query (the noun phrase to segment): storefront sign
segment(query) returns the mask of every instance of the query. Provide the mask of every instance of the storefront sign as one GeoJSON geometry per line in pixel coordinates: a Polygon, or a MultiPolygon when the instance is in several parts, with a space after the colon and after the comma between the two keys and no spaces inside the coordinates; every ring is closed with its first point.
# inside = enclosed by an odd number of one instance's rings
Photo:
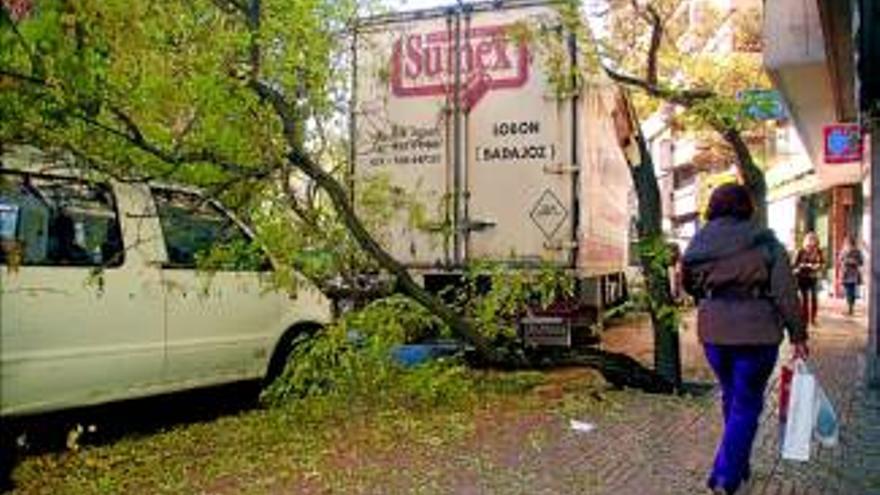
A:
{"type": "Polygon", "coordinates": [[[825,163],[830,164],[836,164],[858,162],[862,161],[862,150],[863,152],[861,129],[858,124],[833,124],[824,126],[824,143],[825,163]]]}

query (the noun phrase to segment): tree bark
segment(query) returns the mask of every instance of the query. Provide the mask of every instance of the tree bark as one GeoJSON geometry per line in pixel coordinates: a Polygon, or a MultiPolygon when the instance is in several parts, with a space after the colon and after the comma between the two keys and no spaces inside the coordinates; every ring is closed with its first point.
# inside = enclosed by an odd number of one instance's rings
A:
{"type": "MultiPolygon", "coordinates": [[[[650,313],[655,340],[654,349],[654,359],[656,372],[671,384],[672,388],[679,390],[682,383],[679,335],[676,320],[663,313],[660,309],[674,307],[666,264],[657,262],[647,250],[643,249],[640,254],[640,259],[651,306],[650,313]]],[[[630,114],[636,129],[635,135],[639,156],[639,163],[630,165],[630,170],[638,198],[638,219],[637,228],[640,241],[662,241],[662,203],[651,154],[631,107],[630,114]]]]}

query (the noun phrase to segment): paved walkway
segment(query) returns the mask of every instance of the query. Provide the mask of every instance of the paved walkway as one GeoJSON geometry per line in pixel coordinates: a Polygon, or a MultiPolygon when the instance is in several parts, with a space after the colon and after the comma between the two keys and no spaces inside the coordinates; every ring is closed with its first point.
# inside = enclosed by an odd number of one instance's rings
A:
{"type": "MultiPolygon", "coordinates": [[[[867,390],[864,383],[866,331],[866,323],[863,317],[852,318],[843,315],[841,306],[833,303],[823,308],[818,327],[811,330],[812,365],[823,387],[835,405],[841,420],[840,445],[834,448],[816,448],[811,461],[807,463],[781,461],[778,454],[778,422],[777,417],[778,373],[772,378],[761,426],[756,442],[753,461],[754,480],[745,493],[767,495],[785,494],[800,495],[813,494],[832,495],[880,494],[880,392],[867,390]]],[[[680,418],[657,441],[662,445],[668,438],[668,457],[679,458],[691,450],[693,462],[679,467],[669,466],[670,471],[686,478],[690,472],[700,473],[696,478],[701,480],[712,459],[711,447],[718,439],[720,415],[717,392],[713,407],[694,419],[680,418]]],[[[694,337],[692,323],[682,336],[685,371],[688,376],[706,377],[708,373],[701,361],[700,350],[694,337]]],[[[646,347],[650,350],[650,338],[633,339],[631,333],[645,330],[628,329],[623,335],[609,335],[607,346],[621,351],[631,347],[644,357],[646,347]]],[[[656,487],[642,492],[635,491],[637,480],[621,480],[618,491],[604,489],[602,493],[668,493],[656,487]]],[[[646,477],[660,483],[664,481],[659,472],[646,477]]],[[[698,490],[690,481],[687,488],[698,490]]],[[[789,356],[788,349],[783,349],[783,356],[789,356]]],[[[649,482],[642,482],[642,486],[651,486],[649,482]]]]}
{"type": "MultiPolygon", "coordinates": [[[[492,407],[476,419],[476,429],[461,445],[402,449],[387,457],[368,454],[349,457],[341,469],[338,493],[386,494],[395,493],[467,494],[689,495],[706,493],[705,480],[721,430],[720,397],[716,388],[699,397],[669,397],[622,391],[606,391],[589,386],[588,371],[556,372],[550,387],[537,392],[547,399],[533,409],[492,407]],[[583,432],[571,428],[572,419],[595,424],[595,430],[583,432]]],[[[741,493],[753,495],[880,495],[880,395],[866,390],[863,383],[866,330],[864,319],[840,316],[838,308],[825,308],[812,338],[812,363],[820,380],[838,410],[842,424],[839,447],[816,450],[813,460],[802,464],[778,460],[777,375],[773,376],[754,453],[752,483],[741,493]]],[[[648,362],[652,355],[651,332],[645,323],[634,323],[607,330],[603,340],[605,348],[626,352],[648,362]]],[[[682,353],[687,379],[708,384],[713,382],[691,323],[682,333],[682,353]]],[[[785,346],[782,356],[791,355],[785,346]]]]}

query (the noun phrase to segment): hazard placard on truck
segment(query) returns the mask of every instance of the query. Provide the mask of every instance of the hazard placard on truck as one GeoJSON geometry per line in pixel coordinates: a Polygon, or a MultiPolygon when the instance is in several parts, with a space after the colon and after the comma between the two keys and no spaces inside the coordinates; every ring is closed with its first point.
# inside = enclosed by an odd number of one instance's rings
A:
{"type": "Polygon", "coordinates": [[[535,36],[522,35],[524,30],[557,38],[567,64],[578,64],[579,50],[572,37],[561,28],[560,15],[553,3],[519,0],[475,4],[364,19],[358,26],[354,49],[353,108],[352,130],[355,203],[359,205],[358,184],[383,176],[393,189],[420,204],[418,219],[414,219],[412,208],[401,207],[379,236],[396,259],[427,275],[452,272],[475,260],[489,260],[525,266],[550,263],[574,271],[583,282],[584,296],[601,306],[622,294],[631,213],[627,205],[631,187],[627,165],[615,133],[613,116],[619,101],[617,89],[596,76],[583,77],[578,91],[559,91],[558,72],[572,69],[549,64],[550,51],[539,46],[535,36]]]}

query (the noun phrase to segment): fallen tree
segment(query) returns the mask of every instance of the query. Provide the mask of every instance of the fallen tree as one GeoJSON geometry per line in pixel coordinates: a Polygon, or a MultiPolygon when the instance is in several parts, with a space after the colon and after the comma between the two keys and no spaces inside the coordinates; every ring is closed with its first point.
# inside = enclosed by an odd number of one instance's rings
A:
{"type": "MultiPolygon", "coordinates": [[[[325,149],[322,130],[343,110],[344,92],[339,89],[347,83],[344,34],[359,8],[355,1],[306,0],[295,3],[263,0],[205,0],[189,2],[166,0],[137,5],[125,0],[86,0],[71,2],[47,0],[25,15],[15,14],[4,5],[0,10],[0,143],[24,143],[71,156],[95,172],[127,181],[185,182],[206,189],[255,223],[260,221],[254,212],[269,203],[296,211],[298,228],[326,231],[328,209],[346,235],[332,239],[355,246],[374,268],[393,278],[395,288],[436,316],[458,338],[472,346],[483,362],[536,366],[525,353],[499,353],[499,346],[476,328],[472,320],[420,286],[402,264],[383,247],[355,209],[337,155],[325,149]],[[311,192],[302,194],[304,183],[311,192]]],[[[613,375],[623,373],[627,362],[635,376],[644,376],[647,370],[611,355],[606,364],[591,350],[589,356],[571,361],[608,370],[613,375]]],[[[294,271],[304,268],[286,255],[287,244],[274,245],[274,258],[289,264],[294,271]]]]}

